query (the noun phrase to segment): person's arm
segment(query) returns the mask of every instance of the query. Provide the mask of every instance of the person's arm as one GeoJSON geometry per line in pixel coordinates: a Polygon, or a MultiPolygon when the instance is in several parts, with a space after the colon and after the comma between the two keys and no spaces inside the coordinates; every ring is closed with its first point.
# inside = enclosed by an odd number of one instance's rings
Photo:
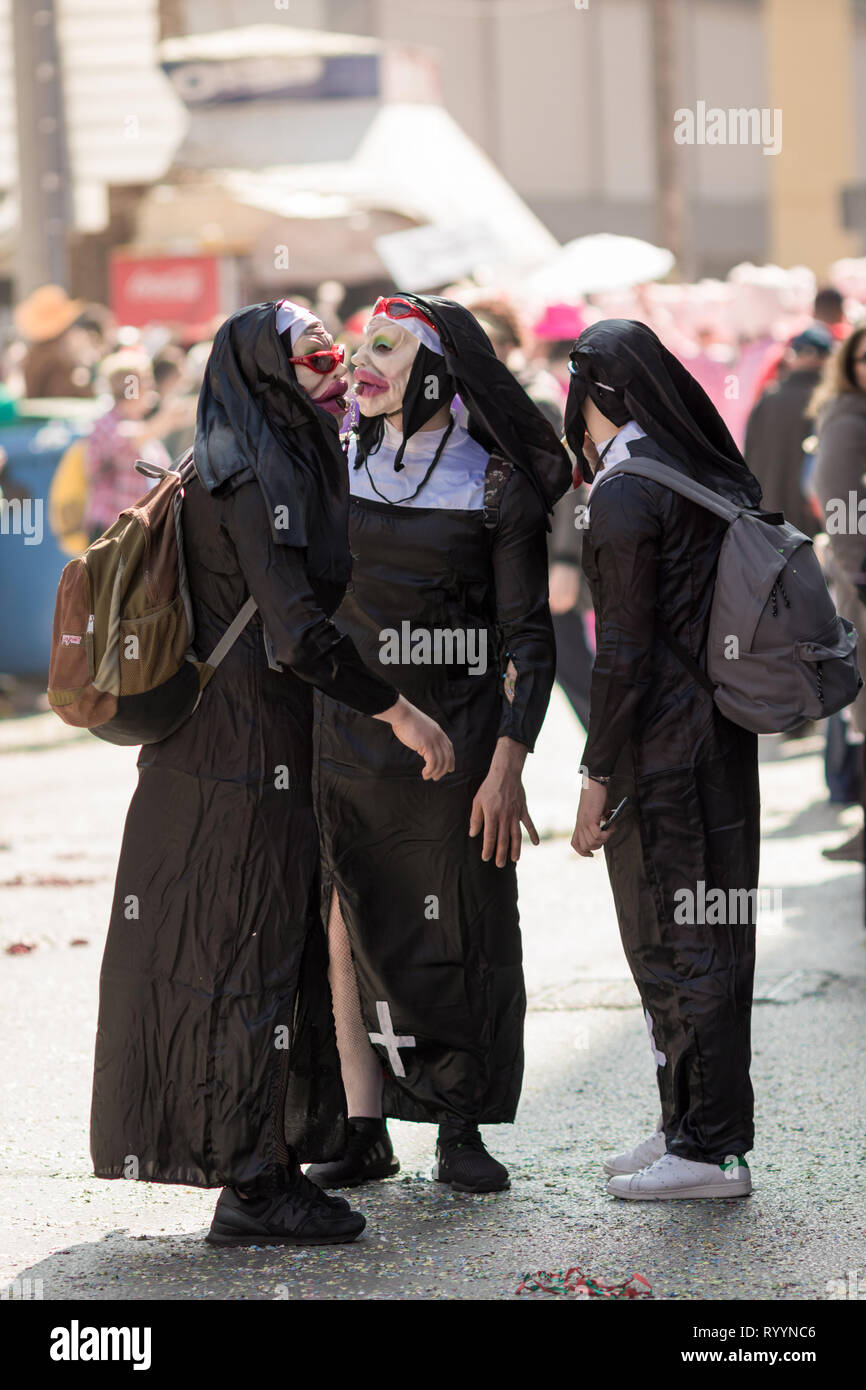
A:
{"type": "Polygon", "coordinates": [[[486,861],[494,857],[499,868],[519,858],[523,823],[535,845],[540,841],[527,808],[521,777],[526,755],[532,750],[547,708],[555,671],[555,642],[548,604],[546,526],[539,502],[527,479],[515,470],[503,495],[501,520],[493,541],[493,563],[498,621],[508,662],[508,675],[503,684],[503,703],[497,742],[489,771],[474,800],[470,820],[470,836],[483,832],[482,858],[486,861]]]}
{"type": "Polygon", "coordinates": [[[835,569],[849,585],[856,586],[862,573],[866,540],[857,527],[850,524],[851,500],[849,494],[854,493],[854,513],[857,520],[866,510],[866,421],[852,412],[834,413],[824,422],[819,422],[817,459],[812,477],[812,486],[823,513],[823,529],[827,532],[835,569]]]}
{"type": "Polygon", "coordinates": [[[531,753],[545,716],[555,675],[556,648],[548,600],[547,541],[546,520],[536,495],[526,476],[515,470],[506,488],[502,502],[500,523],[494,535],[492,557],[496,598],[497,618],[506,656],[514,672],[513,680],[505,684],[498,737],[512,739],[531,753]]]}
{"type": "Polygon", "coordinates": [[[233,544],[250,594],[256,601],[279,663],[289,666],[296,675],[336,699],[365,714],[381,713],[397,702],[397,690],[364,664],[351,638],[341,633],[322,611],[315,598],[304,563],[304,552],[296,547],[278,545],[273,536],[264,499],[257,481],[248,481],[220,501],[221,520],[233,544]]]}
{"type": "Polygon", "coordinates": [[[279,662],[328,695],[365,714],[389,723],[396,738],[423,759],[422,778],[437,780],[454,769],[453,746],[435,721],[423,714],[363,662],[351,638],[339,631],[318,606],[307,574],[302,550],[275,543],[264,498],[256,480],[249,480],[220,501],[221,519],[235,548],[240,569],[257,604],[279,662]]]}
{"type": "Polygon", "coordinates": [[[596,625],[597,648],[592,676],[589,730],[581,765],[582,787],[571,846],[583,857],[590,857],[614,832],[599,830],[608,808],[606,780],[611,776],[620,751],[636,731],[639,706],[651,682],[661,524],[651,496],[651,485],[639,478],[612,477],[596,490],[591,506],[591,526],[586,544],[592,545],[598,576],[600,604],[596,625]]]}
{"type": "Polygon", "coordinates": [[[635,731],[639,706],[651,682],[661,523],[652,499],[652,484],[638,478],[612,477],[596,490],[591,506],[592,523],[589,534],[599,578],[600,604],[596,629],[596,654],[592,673],[589,733],[582,757],[586,776],[610,776],[621,749],[635,731]]]}

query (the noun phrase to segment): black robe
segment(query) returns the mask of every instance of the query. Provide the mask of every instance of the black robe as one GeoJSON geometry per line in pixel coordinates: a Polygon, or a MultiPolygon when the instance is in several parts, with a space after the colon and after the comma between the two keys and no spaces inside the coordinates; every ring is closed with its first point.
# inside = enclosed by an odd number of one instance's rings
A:
{"type": "MultiPolygon", "coordinates": [[[[715,1163],[750,1150],[753,1140],[753,1096],[749,1079],[751,1003],[755,953],[754,909],[737,926],[677,923],[678,889],[756,890],[759,864],[759,789],[756,735],[730,722],[654,632],[657,613],[703,668],[716,565],[726,523],[654,480],[614,473],[593,491],[582,559],[596,610],[597,651],[592,680],[590,727],[582,765],[592,775],[609,776],[608,805],[612,809],[626,794],[631,800],[604,849],[625,952],[641,997],[654,1048],[668,1151],[682,1157],[715,1163]]],[[[687,472],[683,462],[646,437],[629,444],[629,452],[687,472]]]]}
{"type": "Polygon", "coordinates": [[[544,717],[554,676],[555,649],[547,598],[546,514],[528,473],[491,461],[509,473],[495,526],[486,527],[483,511],[396,506],[355,497],[350,500],[351,584],[334,622],[354,640],[368,664],[382,670],[404,695],[439,722],[454,742],[456,771],[435,784],[417,777],[418,758],[334,699],[317,699],[319,753],[316,788],[326,884],[335,883],[351,943],[365,1028],[377,1039],[391,1028],[398,1044],[374,1041],[384,1070],[384,1114],[410,1120],[436,1122],[455,1117],[480,1123],[513,1121],[520,1092],[523,1062],[522,1029],[525,1005],[515,866],[481,862],[481,836],[469,839],[471,801],[487,773],[498,736],[508,736],[532,749],[544,717]],[[482,630],[488,635],[486,673],[471,675],[464,665],[379,665],[382,632],[404,624],[423,629],[482,630]],[[509,656],[518,672],[513,704],[504,695],[503,674],[509,656]]]}
{"type": "MultiPolygon", "coordinates": [[[[311,793],[313,683],[370,714],[388,708],[397,696],[392,687],[363,667],[353,647],[325,618],[342,597],[344,585],[308,575],[306,551],[276,542],[263,489],[251,478],[225,496],[212,496],[194,480],[184,502],[185,549],[196,624],[195,652],[205,657],[251,592],[260,609],[209,683],[197,711],[170,739],[141,750],[139,782],[128,813],[102,970],[90,1141],[96,1175],[205,1186],[251,1183],[290,1146],[304,1162],[339,1157],[345,1140],[345,1107],[327,980],[327,952],[319,918],[318,838],[311,793]],[[263,621],[283,671],[272,669],[264,651],[263,621]]],[[[346,534],[331,536],[339,572],[346,534]]]]}

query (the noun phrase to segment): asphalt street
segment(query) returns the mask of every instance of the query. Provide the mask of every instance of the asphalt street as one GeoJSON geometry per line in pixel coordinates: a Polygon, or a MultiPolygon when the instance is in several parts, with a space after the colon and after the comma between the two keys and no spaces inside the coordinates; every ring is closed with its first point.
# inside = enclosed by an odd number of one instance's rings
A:
{"type": "Polygon", "coordinates": [[[216,1192],[93,1178],[88,1154],[88,1117],[99,967],[125,810],[135,782],[135,750],[117,749],[64,728],[50,712],[0,723],[0,767],[4,789],[0,847],[0,993],[4,1021],[0,1049],[0,1287],[27,1280],[44,1299],[510,1299],[525,1272],[580,1266],[591,1278],[613,1283],[639,1272],[659,1299],[828,1299],[844,1284],[866,1298],[866,1210],[863,1199],[866,1123],[863,1077],[866,952],[860,867],[824,861],[820,849],[846,837],[858,811],[828,805],[818,735],[800,741],[762,740],[762,886],[779,890],[779,907],[761,920],[753,1034],[757,1132],[751,1198],[710,1202],[624,1203],[607,1196],[601,1159],[636,1143],[654,1128],[657,1110],[653,1063],[641,1010],[623,958],[603,859],[581,860],[569,848],[583,735],[558,691],[525,782],[542,845],[524,848],[519,881],[529,997],[526,1081],[517,1123],[484,1131],[488,1146],[511,1169],[512,1190],[487,1198],[459,1195],[430,1181],[435,1131],[431,1126],[392,1123],[401,1174],[355,1194],[368,1229],[353,1247],[216,1251],[203,1244],[216,1192]]]}

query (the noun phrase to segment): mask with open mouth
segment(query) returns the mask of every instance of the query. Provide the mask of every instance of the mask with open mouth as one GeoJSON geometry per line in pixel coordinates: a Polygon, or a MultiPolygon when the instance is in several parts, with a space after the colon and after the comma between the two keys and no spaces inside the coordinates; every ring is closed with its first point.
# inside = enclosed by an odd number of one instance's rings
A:
{"type": "Polygon", "coordinates": [[[316,405],[339,420],[345,414],[348,385],[343,346],[335,347],[333,339],[317,316],[305,308],[286,300],[278,306],[276,316],[277,329],[288,355],[288,381],[294,380],[316,405]]]}
{"type": "Polygon", "coordinates": [[[437,332],[417,319],[398,320],[382,312],[373,316],[365,327],[364,340],[353,357],[354,389],[361,417],[358,428],[359,442],[355,467],[360,467],[367,456],[375,452],[383,438],[385,417],[399,413],[402,417],[402,442],[394,461],[395,471],[400,471],[406,441],[426,425],[441,408],[453,399],[455,388],[447,370],[437,332]]]}

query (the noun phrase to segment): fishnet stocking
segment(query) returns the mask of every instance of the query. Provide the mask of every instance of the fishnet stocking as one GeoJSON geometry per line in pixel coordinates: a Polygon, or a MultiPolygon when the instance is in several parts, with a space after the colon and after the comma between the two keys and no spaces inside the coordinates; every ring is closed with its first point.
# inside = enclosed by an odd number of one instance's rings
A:
{"type": "Polygon", "coordinates": [[[329,973],[338,1046],[349,1117],[381,1118],[382,1113],[382,1072],[378,1058],[370,1043],[362,1017],[357,983],[349,938],[336,891],[333,889],[328,922],[329,973]]]}

